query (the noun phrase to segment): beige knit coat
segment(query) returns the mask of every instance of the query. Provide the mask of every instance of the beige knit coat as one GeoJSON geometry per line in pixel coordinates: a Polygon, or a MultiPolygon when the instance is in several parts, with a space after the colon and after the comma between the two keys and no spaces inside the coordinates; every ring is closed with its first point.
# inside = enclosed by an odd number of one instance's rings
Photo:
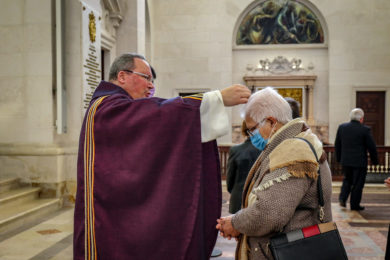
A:
{"type": "MultiPolygon", "coordinates": [[[[318,216],[319,210],[317,191],[317,173],[318,165],[315,161],[314,154],[307,143],[294,137],[301,136],[310,141],[314,146],[320,159],[320,172],[325,204],[325,222],[332,221],[331,206],[331,173],[326,158],[322,152],[322,146],[316,136],[309,130],[302,119],[295,119],[283,127],[273,136],[265,149],[253,166],[247,178],[243,193],[243,208],[232,217],[232,224],[234,228],[247,236],[247,246],[248,250],[244,250],[249,259],[273,259],[269,246],[269,238],[279,232],[288,232],[293,230],[320,223],[318,216]],[[252,193],[252,201],[248,204],[249,193],[252,193]]],[[[243,235],[241,235],[236,249],[236,259],[241,259],[239,250],[243,241],[243,235]]]]}

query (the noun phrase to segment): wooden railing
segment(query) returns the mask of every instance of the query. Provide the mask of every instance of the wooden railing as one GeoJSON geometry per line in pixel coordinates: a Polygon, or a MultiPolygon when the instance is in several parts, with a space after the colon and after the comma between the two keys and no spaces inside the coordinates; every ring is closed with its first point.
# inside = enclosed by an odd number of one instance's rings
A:
{"type": "MultiPolygon", "coordinates": [[[[390,146],[377,146],[379,165],[371,165],[370,158],[368,161],[368,167],[367,172],[368,170],[369,175],[384,176],[388,176],[390,173],[390,146]]],[[[332,178],[334,181],[338,181],[342,180],[343,176],[342,169],[341,165],[336,161],[335,148],[334,146],[326,145],[325,144],[324,149],[327,154],[328,161],[332,174],[332,178]]],[[[229,152],[231,145],[221,145],[218,146],[221,165],[221,169],[222,179],[225,179],[226,177],[227,164],[229,152]]],[[[384,178],[379,178],[380,180],[384,178]]]]}
{"type": "Polygon", "coordinates": [[[226,179],[227,169],[227,163],[229,155],[229,152],[231,145],[221,145],[219,146],[218,146],[220,162],[222,179],[224,180],[226,179]]]}
{"type": "Polygon", "coordinates": [[[332,175],[332,180],[337,181],[341,181],[343,178],[342,168],[340,164],[338,163],[336,159],[335,148],[334,146],[325,145],[324,148],[325,151],[327,155],[327,158],[332,175]]]}

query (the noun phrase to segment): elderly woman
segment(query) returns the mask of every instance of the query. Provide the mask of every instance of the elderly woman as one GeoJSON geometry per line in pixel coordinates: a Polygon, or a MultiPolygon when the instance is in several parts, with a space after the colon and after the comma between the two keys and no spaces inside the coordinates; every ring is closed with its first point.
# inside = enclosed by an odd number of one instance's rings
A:
{"type": "Polygon", "coordinates": [[[269,246],[270,237],[280,232],[288,232],[293,230],[320,223],[319,217],[319,206],[317,192],[318,166],[320,171],[325,204],[324,209],[325,214],[324,222],[332,221],[331,208],[331,175],[321,143],[317,137],[312,133],[303,120],[299,118],[292,120],[291,108],[284,98],[273,89],[268,87],[251,96],[246,107],[245,119],[253,145],[260,149],[264,149],[250,171],[245,184],[243,194],[243,208],[234,215],[219,219],[217,227],[224,237],[234,237],[238,238],[236,253],[236,259],[246,260],[251,259],[273,259],[269,246]],[[311,148],[305,141],[295,137],[304,138],[312,144],[320,161],[319,166],[311,148]]]}

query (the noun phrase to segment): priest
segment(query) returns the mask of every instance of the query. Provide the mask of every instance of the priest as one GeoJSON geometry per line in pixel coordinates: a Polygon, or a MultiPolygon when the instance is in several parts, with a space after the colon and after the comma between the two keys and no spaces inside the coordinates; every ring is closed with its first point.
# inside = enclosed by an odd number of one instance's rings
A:
{"type": "Polygon", "coordinates": [[[216,219],[220,217],[221,209],[221,186],[218,153],[215,139],[227,133],[229,126],[225,107],[246,103],[251,92],[243,85],[233,85],[222,90],[184,97],[169,99],[150,97],[154,92],[154,80],[151,67],[142,55],[126,53],[120,56],[114,61],[110,69],[109,82],[102,81],[95,91],[85,116],[80,135],[77,171],[77,190],[74,220],[74,259],[160,259],[191,260],[208,259],[216,242],[217,232],[214,227],[216,219]]]}

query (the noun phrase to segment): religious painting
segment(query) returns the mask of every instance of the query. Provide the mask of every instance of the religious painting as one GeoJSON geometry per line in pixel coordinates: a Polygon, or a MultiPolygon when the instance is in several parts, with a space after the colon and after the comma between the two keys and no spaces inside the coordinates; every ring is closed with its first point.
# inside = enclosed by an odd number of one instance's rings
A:
{"type": "Polygon", "coordinates": [[[267,0],[261,2],[245,15],[237,31],[236,40],[236,45],[273,44],[313,44],[324,43],[324,32],[320,22],[316,15],[306,6],[302,3],[289,0],[267,0]]]}

